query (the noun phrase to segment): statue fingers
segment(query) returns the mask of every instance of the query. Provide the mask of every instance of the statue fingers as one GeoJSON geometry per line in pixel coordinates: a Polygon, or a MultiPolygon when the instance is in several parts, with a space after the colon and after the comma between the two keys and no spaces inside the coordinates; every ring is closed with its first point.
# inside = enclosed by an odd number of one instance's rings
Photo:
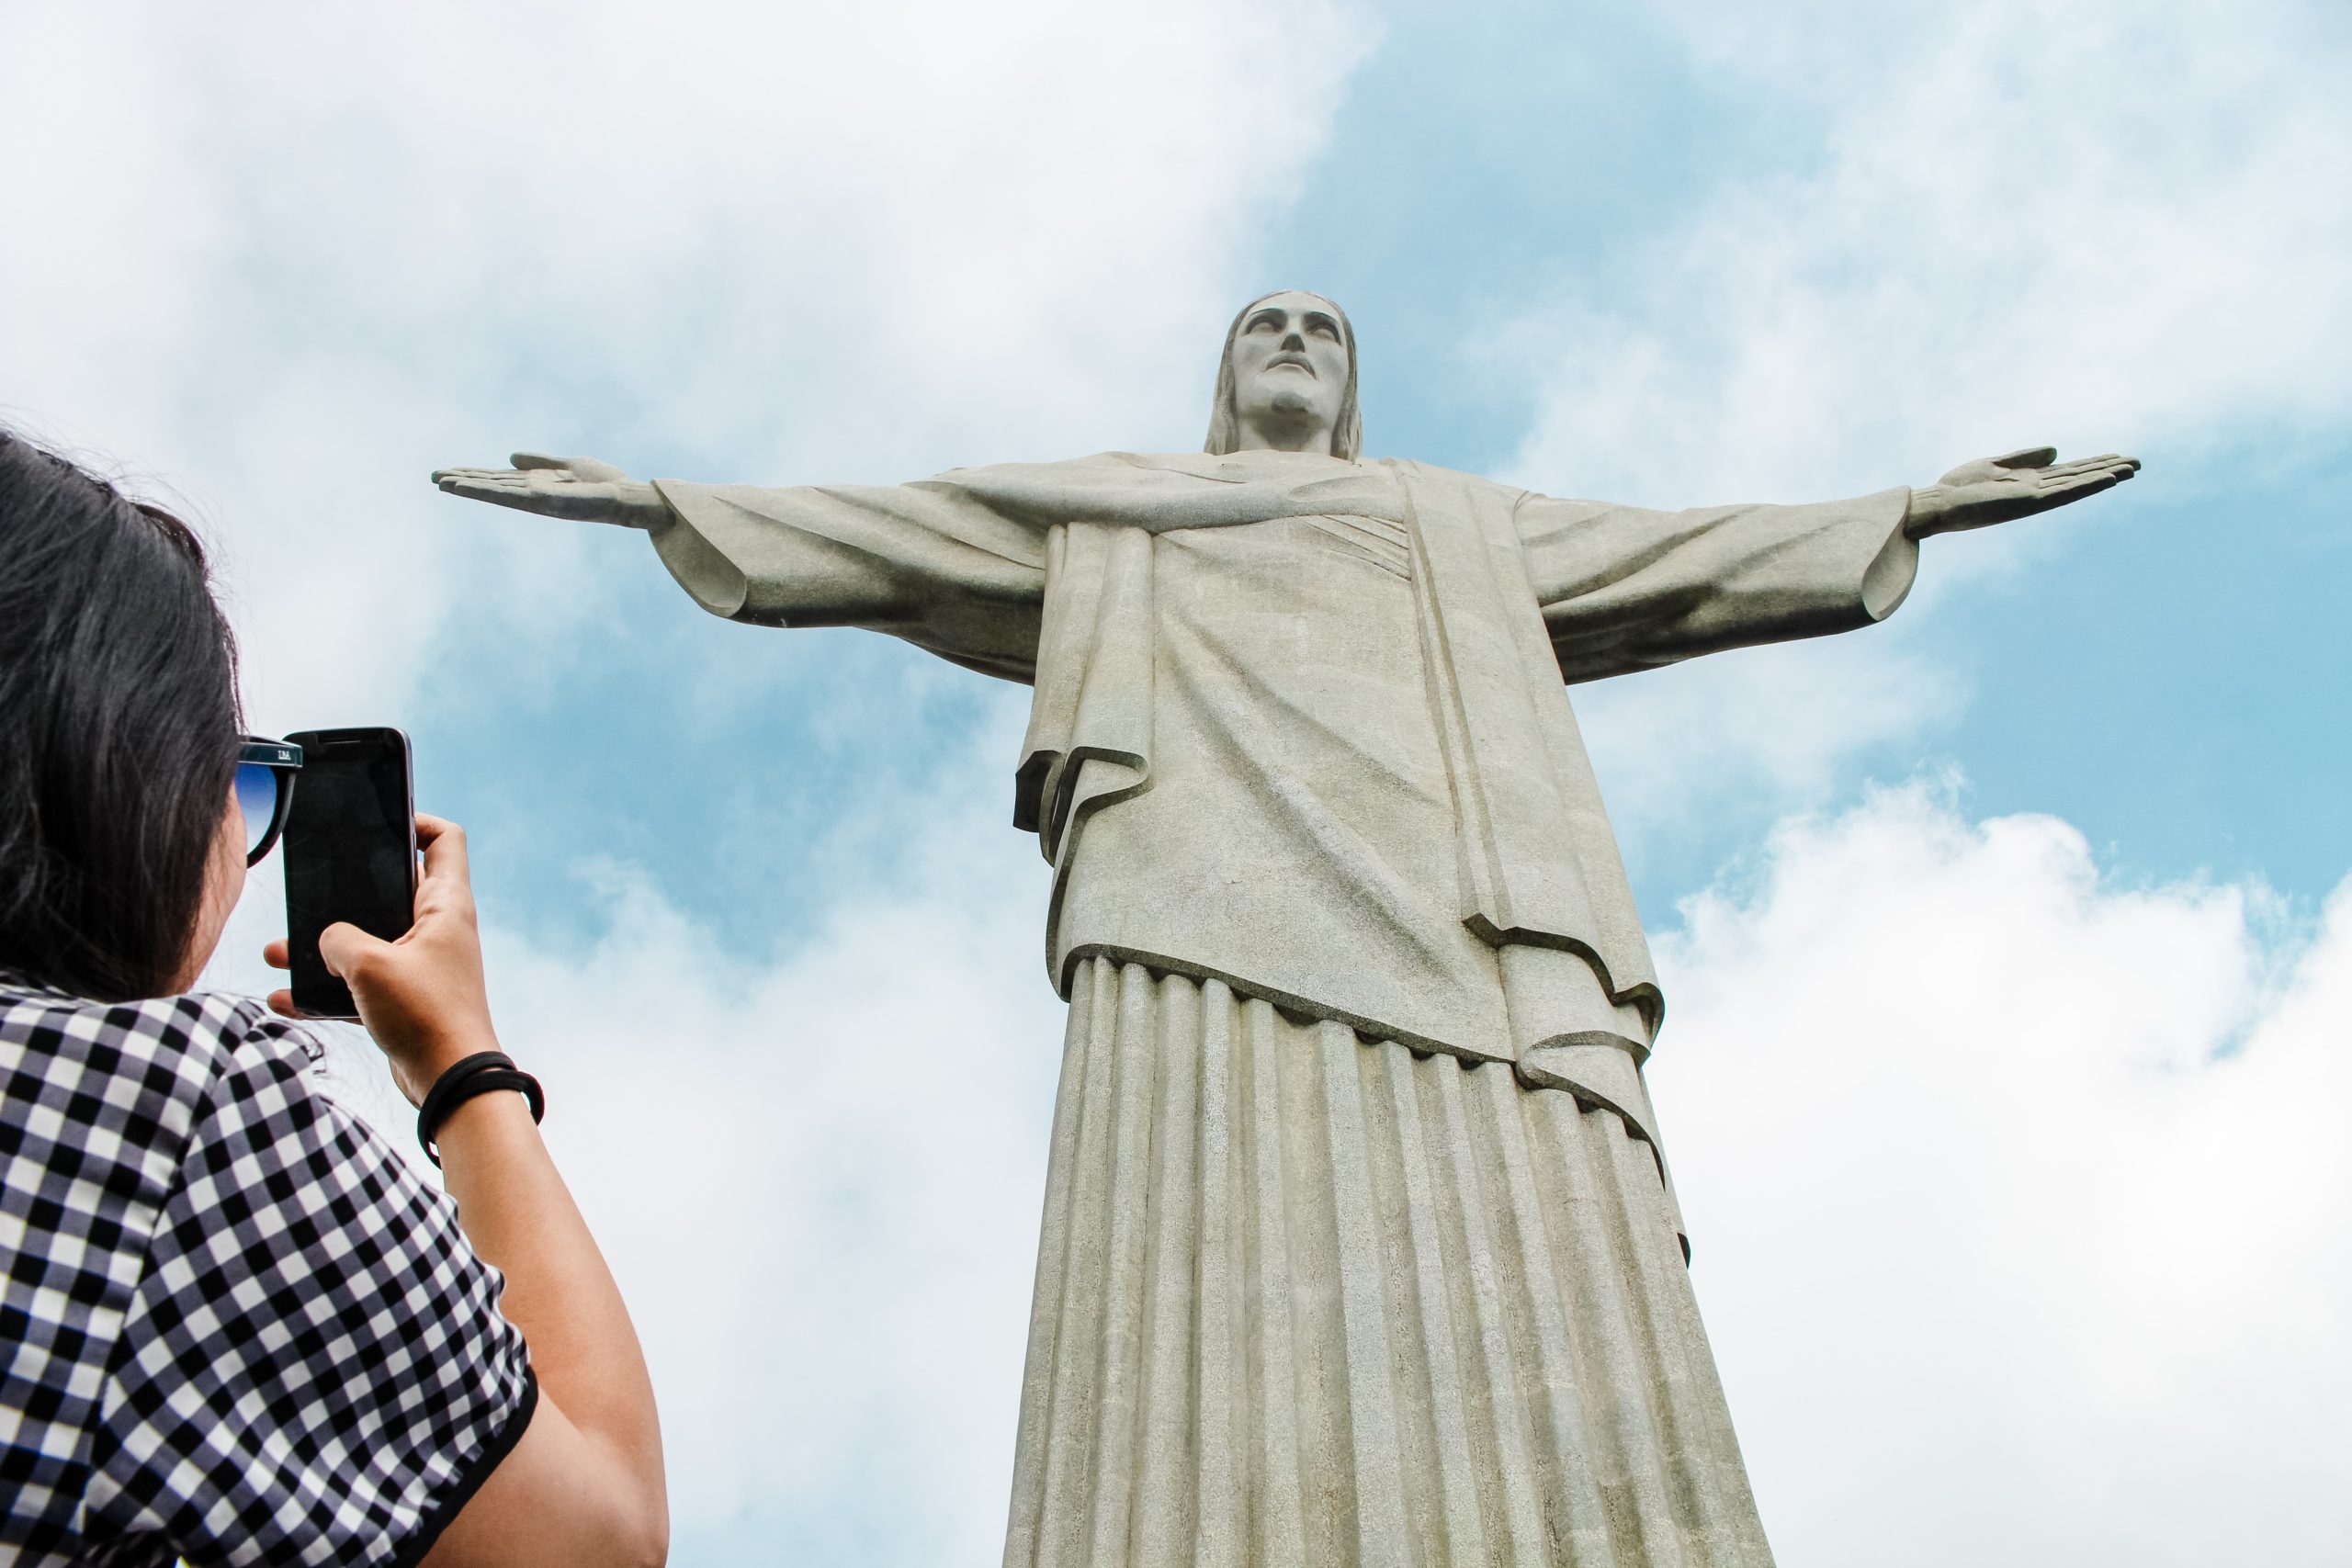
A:
{"type": "Polygon", "coordinates": [[[438,486],[444,492],[464,498],[514,507],[537,510],[536,501],[545,496],[546,491],[535,490],[518,476],[492,471],[464,472],[452,470],[444,472],[436,477],[438,486]]]}
{"type": "Polygon", "coordinates": [[[2054,479],[2067,478],[2098,468],[2103,468],[2108,459],[2100,458],[2077,459],[2051,465],[2040,470],[2037,478],[2044,482],[2054,479]]]}
{"type": "Polygon", "coordinates": [[[2129,479],[2139,470],[2137,459],[2110,456],[2105,457],[2056,466],[2041,471],[2034,477],[2037,488],[2045,490],[2066,487],[2086,479],[2105,479],[2117,482],[2129,479]]]}
{"type": "Polygon", "coordinates": [[[2019,449],[1988,459],[1993,467],[2007,469],[2042,468],[2052,463],[2056,456],[2056,448],[2049,445],[2019,449]]]}
{"type": "Polygon", "coordinates": [[[2109,470],[2074,476],[2039,487],[2036,498],[2039,506],[2047,507],[2066,504],[2114,487],[2129,476],[2125,472],[2109,470]]]}
{"type": "Polygon", "coordinates": [[[2106,454],[2096,457],[2051,465],[2040,472],[2042,479],[2071,477],[2076,474],[2121,468],[2137,469],[2137,460],[2116,454],[2106,454]]]}

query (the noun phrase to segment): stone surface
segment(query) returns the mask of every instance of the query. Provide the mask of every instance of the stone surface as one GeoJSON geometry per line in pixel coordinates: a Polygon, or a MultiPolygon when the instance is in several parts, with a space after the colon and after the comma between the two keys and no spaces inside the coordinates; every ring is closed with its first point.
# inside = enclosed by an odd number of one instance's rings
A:
{"type": "Polygon", "coordinates": [[[1206,452],[971,468],[902,486],[773,488],[637,480],[598,460],[517,455],[515,468],[443,470],[447,491],[558,516],[643,527],[673,577],[711,613],[761,626],[866,626],[1035,691],[1013,809],[1054,868],[1046,969],[1073,1009],[1050,1181],[1007,1562],[1763,1563],[1770,1561],[1690,1292],[1657,1120],[1641,1080],[1663,1001],[1564,684],[1876,622],[1902,602],[1924,537],[2040,512],[2129,479],[2138,464],[2114,456],[2059,465],[2046,447],[1961,466],[1932,486],[1815,504],[1657,511],[1550,498],[1404,459],[1364,459],[1352,328],[1329,300],[1285,291],[1251,303],[1227,335],[1206,452]]]}

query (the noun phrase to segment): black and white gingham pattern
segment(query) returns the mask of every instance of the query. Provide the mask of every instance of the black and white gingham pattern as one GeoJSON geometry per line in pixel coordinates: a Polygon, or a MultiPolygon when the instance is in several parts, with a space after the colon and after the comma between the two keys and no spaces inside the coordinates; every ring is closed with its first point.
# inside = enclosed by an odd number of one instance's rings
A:
{"type": "Polygon", "coordinates": [[[0,977],[0,1563],[51,1563],[374,1564],[409,1562],[520,1432],[536,1395],[521,1337],[496,1311],[503,1279],[471,1252],[449,1199],[424,1184],[388,1145],[322,1095],[302,1035],[247,999],[195,995],[111,1006],[80,1001],[0,977]]]}

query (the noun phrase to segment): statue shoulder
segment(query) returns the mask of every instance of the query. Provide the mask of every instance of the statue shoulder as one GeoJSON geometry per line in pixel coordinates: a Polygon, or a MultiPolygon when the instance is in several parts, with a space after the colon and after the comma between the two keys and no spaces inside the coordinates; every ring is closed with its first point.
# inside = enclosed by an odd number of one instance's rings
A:
{"type": "Polygon", "coordinates": [[[954,483],[993,477],[1039,477],[1060,476],[1071,479],[1099,479],[1139,471],[1165,470],[1179,459],[1129,452],[1111,451],[1076,457],[1041,461],[1018,461],[956,467],[933,476],[935,480],[954,483]]]}
{"type": "Polygon", "coordinates": [[[1400,478],[1420,481],[1460,485],[1473,491],[1488,493],[1499,499],[1514,502],[1532,493],[1523,487],[1507,484],[1479,474],[1410,458],[1382,457],[1363,459],[1364,466],[1386,470],[1400,478]]]}
{"type": "Polygon", "coordinates": [[[1408,473],[1507,489],[1515,488],[1500,485],[1482,475],[1418,459],[1394,457],[1363,458],[1363,466],[1380,468],[1401,473],[1408,473]]]}
{"type": "Polygon", "coordinates": [[[1295,463],[1297,455],[1241,453],[1222,456],[1203,452],[1157,453],[1110,451],[1048,464],[1011,466],[975,471],[993,474],[1012,469],[1040,475],[1052,474],[1071,481],[1091,484],[1133,484],[1157,488],[1200,480],[1225,483],[1262,481],[1275,475],[1279,467],[1266,458],[1287,458],[1295,463]]]}

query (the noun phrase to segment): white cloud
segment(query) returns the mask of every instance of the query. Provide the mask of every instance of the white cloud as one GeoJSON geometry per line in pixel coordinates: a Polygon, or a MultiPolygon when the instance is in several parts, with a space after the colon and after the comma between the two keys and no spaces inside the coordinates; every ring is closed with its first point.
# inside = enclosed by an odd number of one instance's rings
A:
{"type": "Polygon", "coordinates": [[[1834,638],[1759,648],[1577,688],[1570,693],[1629,865],[1638,868],[1697,821],[1717,815],[1760,829],[1785,803],[1822,798],[1843,775],[1853,752],[1870,742],[1912,740],[1963,708],[1970,694],[1966,675],[1919,654],[1914,620],[1834,638]]]}
{"type": "Polygon", "coordinates": [[[595,1225],[641,1330],[662,1399],[679,1537],[708,1537],[745,1516],[797,1533],[865,1541],[869,1562],[983,1561],[1001,1548],[1062,1021],[1037,954],[1043,863],[1015,869],[1022,849],[993,810],[969,812],[996,830],[943,867],[938,886],[898,906],[856,908],[775,967],[714,963],[709,941],[645,888],[616,887],[614,933],[585,954],[536,953],[511,940],[493,946],[504,1025],[565,1087],[549,1143],[595,1225]]]}
{"type": "Polygon", "coordinates": [[[1781,179],[1728,187],[1636,261],[1643,285],[1627,309],[1592,316],[1555,301],[1548,394],[1519,460],[1523,468],[1576,473],[1631,500],[1795,499],[1929,479],[1960,459],[2046,439],[2075,448],[2236,442],[2253,423],[2327,434],[2352,402],[2352,370],[2334,346],[2352,335],[2352,298],[2341,288],[2341,257],[2352,245],[2352,189],[2338,175],[2352,136],[2352,106],[2337,89],[2352,50],[2321,6],[2281,0],[2227,7],[2197,0],[1979,0],[1894,10],[1832,0],[1770,9],[1686,0],[1668,13],[1709,69],[1782,107],[1826,118],[1818,165],[1781,179]]]}
{"type": "MultiPolygon", "coordinates": [[[[1657,504],[1824,498],[1930,480],[1960,460],[2046,441],[2073,455],[2120,449],[2158,459],[2126,497],[2213,490],[2338,436],[2352,405],[2352,299],[2342,259],[2351,252],[2352,44],[2326,6],[2281,0],[2224,6],[2199,0],[1955,0],[1894,7],[1838,0],[1768,6],[1681,0],[1665,13],[1713,85],[1773,123],[1817,128],[1818,159],[1787,176],[1725,186],[1653,244],[1616,261],[1606,305],[1586,296],[1552,299],[1514,329],[1540,391],[1537,414],[1510,469],[1536,488],[1657,504]]],[[[1682,693],[1701,712],[1746,712],[1759,746],[1694,725],[1639,738],[1659,775],[1685,781],[1715,776],[1729,758],[1770,775],[1830,770],[1865,745],[1917,728],[1945,699],[1921,665],[1895,667],[1919,702],[1882,701],[1891,676],[1880,660],[1814,650],[1784,656],[1790,680],[1766,684],[1722,663],[1682,676],[1682,693]]],[[[1931,545],[1922,570],[1933,586],[2048,558],[2114,502],[2094,500],[2083,513],[1931,545]]],[[[1634,704],[1606,697],[1596,710],[1599,750],[1619,752],[1634,704]]],[[[1687,784],[1627,803],[1663,820],[1692,808],[1687,784]]]]}
{"type": "Polygon", "coordinates": [[[571,533],[459,507],[424,484],[435,464],[501,461],[509,446],[605,445],[611,458],[748,479],[899,479],[975,459],[1198,438],[1215,348],[1256,228],[1312,160],[1368,29],[1322,0],[1266,6],[1194,0],[1134,12],[1039,0],[972,8],[927,0],[793,10],[706,2],[659,7],[433,5],[356,11],[277,4],[220,13],[48,7],[14,17],[0,63],[0,138],[12,146],[11,243],[0,251],[0,378],[11,419],[155,470],[196,502],[227,541],[263,716],[396,707],[452,608],[577,626],[596,589],[589,554],[571,533]]]}
{"type": "Polygon", "coordinates": [[[2258,887],[2106,886],[2076,830],[2047,817],[1966,822],[1932,789],[1883,792],[1845,817],[1783,826],[1754,886],[1695,898],[1658,954],[1673,1005],[1653,1076],[1696,1249],[1696,1279],[1769,1527],[1783,1560],[1814,1563],[2201,1564],[2254,1560],[2282,1568],[2339,1563],[2352,1545],[2339,1502],[2352,1481],[2352,1358],[2341,1328],[2352,1313],[2352,882],[2302,942],[2258,887]]]}

